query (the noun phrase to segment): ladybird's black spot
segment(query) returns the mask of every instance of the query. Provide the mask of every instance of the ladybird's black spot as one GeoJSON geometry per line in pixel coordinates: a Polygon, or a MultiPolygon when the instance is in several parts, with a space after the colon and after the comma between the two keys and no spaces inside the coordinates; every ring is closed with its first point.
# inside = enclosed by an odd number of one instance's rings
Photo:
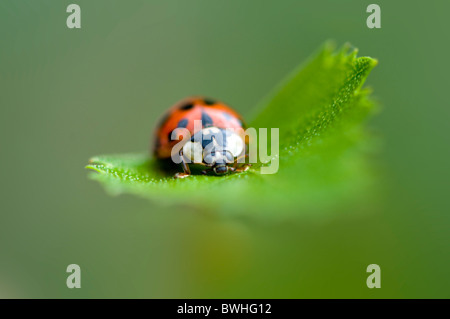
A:
{"type": "Polygon", "coordinates": [[[210,116],[203,111],[202,110],[202,115],[201,119],[203,127],[208,127],[213,125],[213,121],[210,116]]]}
{"type": "Polygon", "coordinates": [[[185,104],[179,107],[181,108],[178,109],[183,110],[188,110],[193,108],[194,106],[195,105],[191,103],[187,103],[185,104]]]}
{"type": "Polygon", "coordinates": [[[205,139],[207,138],[201,140],[202,146],[203,150],[204,149],[211,143],[212,143],[212,140],[210,139],[205,139]]]}
{"type": "Polygon", "coordinates": [[[215,148],[214,144],[216,143],[218,144],[220,148],[226,147],[227,145],[227,138],[226,131],[224,130],[220,130],[217,132],[208,133],[204,135],[203,134],[200,136],[201,140],[199,140],[202,144],[202,146],[205,150],[207,147],[209,152],[215,152],[215,148]],[[213,143],[213,140],[215,140],[215,143],[213,143]]]}
{"type": "Polygon", "coordinates": [[[186,128],[187,124],[188,126],[188,121],[187,119],[183,119],[179,121],[177,125],[178,128],[186,128]]]}
{"type": "Polygon", "coordinates": [[[212,105],[216,104],[216,101],[212,99],[206,98],[205,97],[204,102],[206,105],[212,105]]]}

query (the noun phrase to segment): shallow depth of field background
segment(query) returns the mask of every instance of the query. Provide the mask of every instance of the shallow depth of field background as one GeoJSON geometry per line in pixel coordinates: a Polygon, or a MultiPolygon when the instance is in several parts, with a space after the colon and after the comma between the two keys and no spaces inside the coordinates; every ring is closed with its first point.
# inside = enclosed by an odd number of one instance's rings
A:
{"type": "Polygon", "coordinates": [[[8,1],[0,2],[0,94],[1,120],[0,289],[0,297],[65,298],[94,297],[144,297],[148,298],[183,297],[396,297],[450,297],[449,263],[448,148],[448,15],[450,4],[444,1],[375,1],[382,7],[382,29],[372,31],[366,27],[366,8],[372,1],[89,1],[8,1]],[[379,115],[370,121],[370,128],[384,140],[378,163],[384,196],[377,205],[335,210],[323,216],[299,218],[296,222],[264,223],[224,218],[217,219],[185,207],[166,207],[129,195],[109,197],[99,184],[88,179],[84,166],[92,155],[146,151],[157,119],[165,109],[180,98],[196,93],[225,100],[246,116],[260,99],[289,72],[312,53],[328,38],[340,44],[348,41],[360,49],[360,54],[376,57],[380,62],[367,81],[383,106],[379,115]],[[71,3],[80,4],[82,11],[82,30],[66,29],[66,6],[71,3]],[[380,264],[382,274],[382,289],[371,290],[366,287],[366,266],[372,263],[380,264]],[[82,288],[71,290],[65,286],[67,264],[78,263],[82,270],[82,288]]]}

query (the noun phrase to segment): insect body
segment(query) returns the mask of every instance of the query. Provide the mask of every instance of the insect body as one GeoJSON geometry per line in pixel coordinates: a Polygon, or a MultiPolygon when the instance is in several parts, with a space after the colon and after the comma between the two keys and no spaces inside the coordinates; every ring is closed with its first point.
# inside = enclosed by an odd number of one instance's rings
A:
{"type": "Polygon", "coordinates": [[[164,162],[173,162],[176,158],[183,168],[183,173],[177,173],[176,178],[185,177],[198,172],[205,174],[221,175],[238,170],[246,170],[249,165],[241,165],[241,159],[247,156],[247,146],[243,134],[245,127],[242,117],[235,111],[225,104],[214,100],[197,97],[192,97],[180,101],[171,108],[161,122],[156,132],[156,140],[154,144],[154,156],[164,162]],[[182,138],[181,143],[178,137],[182,138]],[[185,136],[187,132],[190,136],[185,136]]]}

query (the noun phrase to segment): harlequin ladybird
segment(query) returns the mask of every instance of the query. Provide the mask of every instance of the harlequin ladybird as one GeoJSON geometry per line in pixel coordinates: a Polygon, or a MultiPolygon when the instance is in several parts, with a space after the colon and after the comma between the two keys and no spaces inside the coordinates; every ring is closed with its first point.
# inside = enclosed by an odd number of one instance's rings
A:
{"type": "Polygon", "coordinates": [[[183,171],[176,174],[176,178],[186,177],[196,173],[218,175],[222,175],[232,172],[246,170],[249,165],[240,163],[247,156],[248,146],[243,133],[246,127],[242,118],[238,113],[224,103],[211,99],[199,97],[189,97],[175,104],[162,119],[155,133],[156,137],[153,152],[156,158],[165,163],[180,163],[183,171]],[[189,133],[189,138],[175,129],[185,129],[181,132],[189,133]],[[177,160],[174,160],[174,153],[177,160]],[[182,138],[181,142],[178,138],[182,138]]]}

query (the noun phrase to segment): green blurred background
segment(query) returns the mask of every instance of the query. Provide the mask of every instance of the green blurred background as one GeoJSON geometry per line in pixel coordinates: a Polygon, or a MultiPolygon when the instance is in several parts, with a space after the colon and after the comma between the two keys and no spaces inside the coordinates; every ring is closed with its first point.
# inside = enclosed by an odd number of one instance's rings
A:
{"type": "Polygon", "coordinates": [[[1,205],[0,222],[0,297],[48,298],[115,297],[163,298],[200,297],[263,297],[267,298],[324,297],[398,298],[403,297],[450,297],[449,263],[448,146],[448,102],[446,98],[449,44],[448,1],[376,1],[382,8],[382,29],[368,29],[366,8],[372,1],[209,1],[5,1],[0,2],[1,205]],[[376,57],[380,62],[367,80],[384,108],[369,125],[385,141],[378,161],[383,170],[382,184],[387,197],[376,205],[336,211],[324,218],[301,218],[295,222],[258,223],[237,219],[220,219],[204,215],[185,207],[167,207],[128,195],[109,197],[99,184],[89,180],[84,167],[91,155],[146,151],[157,119],[165,109],[180,98],[195,94],[207,95],[227,101],[246,116],[262,97],[289,72],[328,39],[333,39],[340,44],[348,41],[360,49],[360,54],[376,57]],[[82,13],[82,29],[72,31],[66,27],[66,6],[71,3],[80,4],[82,13]],[[82,271],[82,289],[66,288],[66,266],[72,263],[80,264],[82,271]],[[366,288],[366,266],[373,263],[381,266],[382,289],[366,288]]]}

